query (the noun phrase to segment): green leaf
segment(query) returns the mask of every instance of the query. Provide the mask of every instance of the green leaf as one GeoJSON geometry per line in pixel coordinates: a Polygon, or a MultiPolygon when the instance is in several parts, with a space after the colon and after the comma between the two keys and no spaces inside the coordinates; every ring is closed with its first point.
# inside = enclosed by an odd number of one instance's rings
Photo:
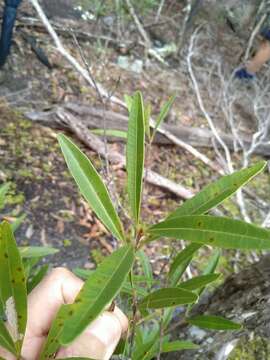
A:
{"type": "Polygon", "coordinates": [[[242,328],[241,324],[236,323],[222,317],[216,316],[201,315],[186,319],[188,323],[197,326],[201,328],[217,330],[238,330],[242,328]]]}
{"type": "Polygon", "coordinates": [[[131,269],[134,261],[134,249],[130,246],[124,246],[105,259],[93,274],[88,279],[85,283],[82,289],[76,298],[74,304],[69,305],[68,317],[65,321],[62,335],[61,336],[61,344],[67,344],[74,340],[86,327],[91,322],[104,310],[105,306],[109,304],[114,299],[121,289],[127,276],[131,269]]]}
{"type": "MultiPolygon", "coordinates": [[[[113,129],[106,129],[105,132],[106,136],[116,137],[124,139],[127,139],[127,132],[125,131],[113,129]]],[[[95,129],[91,130],[91,133],[98,135],[104,136],[104,129],[95,129]]]]}
{"type": "Polygon", "coordinates": [[[147,136],[148,139],[150,139],[150,125],[151,109],[152,111],[151,106],[151,105],[149,102],[149,104],[145,106],[144,114],[145,126],[145,132],[147,136]]]}
{"type": "Polygon", "coordinates": [[[199,346],[190,341],[175,341],[171,342],[168,342],[163,344],[162,347],[162,353],[166,353],[175,351],[193,349],[198,349],[199,347],[199,346]]]}
{"type": "Polygon", "coordinates": [[[22,215],[18,217],[11,223],[12,231],[15,232],[20,226],[26,217],[25,213],[24,215],[23,213],[22,215]]]}
{"type": "Polygon", "coordinates": [[[174,259],[170,267],[169,276],[172,280],[172,278],[176,271],[177,270],[181,267],[181,272],[180,277],[181,277],[186,268],[186,266],[184,266],[187,260],[188,260],[188,264],[189,263],[196,252],[201,248],[201,244],[199,244],[193,243],[189,245],[178,254],[174,259]]]}
{"type": "Polygon", "coordinates": [[[93,360],[91,358],[87,357],[88,358],[82,357],[68,357],[70,358],[58,359],[59,360],[93,360]]]}
{"type": "MultiPolygon", "coordinates": [[[[221,254],[221,252],[218,248],[211,257],[207,264],[207,265],[203,272],[203,276],[204,274],[205,276],[214,274],[219,262],[221,254]]],[[[206,287],[200,287],[202,288],[198,289],[197,294],[199,297],[204,292],[205,288],[206,287]]]]}
{"type": "Polygon", "coordinates": [[[7,183],[0,186],[0,209],[4,208],[5,202],[6,195],[9,189],[9,183],[7,183]]]}
{"type": "Polygon", "coordinates": [[[18,247],[20,254],[23,259],[30,258],[37,258],[44,257],[50,255],[56,254],[59,250],[55,248],[45,246],[41,247],[37,246],[35,247],[18,247]]]}
{"type": "MultiPolygon", "coordinates": [[[[76,269],[73,269],[74,274],[81,278],[85,280],[89,278],[89,276],[93,274],[94,272],[94,270],[90,270],[78,268],[74,268],[76,269]]],[[[130,284],[129,280],[126,280],[122,288],[121,289],[121,293],[125,293],[129,295],[133,295],[133,289],[130,284]]],[[[134,286],[135,289],[138,296],[142,297],[146,296],[147,292],[144,288],[138,286],[134,286]]]]}
{"type": "Polygon", "coordinates": [[[194,242],[229,249],[270,249],[270,231],[238,220],[234,220],[224,217],[202,216],[182,216],[182,217],[166,220],[154,226],[149,229],[150,233],[156,235],[175,238],[180,238],[194,242]]]}
{"type": "Polygon", "coordinates": [[[62,134],[58,136],[59,142],[67,164],[69,169],[79,188],[82,194],[88,202],[99,218],[103,223],[112,233],[116,238],[123,241],[124,240],[123,229],[122,225],[110,198],[108,191],[99,175],[90,161],[72,141],[62,134]]]}
{"type": "Polygon", "coordinates": [[[11,225],[5,221],[0,226],[0,297],[7,319],[11,326],[13,334],[13,338],[18,354],[20,353],[26,326],[27,316],[27,300],[26,281],[23,264],[12,232],[11,225]]]}
{"type": "Polygon", "coordinates": [[[151,287],[154,281],[153,279],[152,268],[149,259],[143,250],[141,250],[136,253],[136,257],[138,257],[144,273],[146,282],[147,282],[148,288],[152,288],[151,287]]]}
{"type": "Polygon", "coordinates": [[[11,352],[12,354],[16,355],[17,352],[13,341],[9,333],[8,332],[4,323],[1,319],[0,322],[0,346],[11,352]]]}
{"type": "Polygon", "coordinates": [[[27,285],[27,290],[28,294],[38,285],[47,273],[48,269],[49,269],[49,265],[46,264],[46,265],[41,266],[38,270],[35,275],[31,277],[31,280],[28,280],[27,285]]]}
{"type": "Polygon", "coordinates": [[[143,101],[142,96],[140,92],[136,92],[133,98],[132,106],[129,117],[128,129],[127,150],[127,160],[128,188],[129,201],[132,214],[137,225],[139,221],[140,209],[141,201],[142,185],[144,165],[144,149],[145,135],[144,112],[143,101]]]}
{"type": "Polygon", "coordinates": [[[221,252],[218,248],[214,253],[212,257],[208,260],[207,265],[204,271],[203,272],[204,275],[206,275],[214,273],[218,265],[220,259],[221,253],[221,252]]]}
{"type": "Polygon", "coordinates": [[[199,289],[206,286],[213,282],[219,278],[221,274],[210,274],[208,275],[203,275],[195,277],[194,277],[191,279],[181,283],[178,285],[180,288],[185,289],[191,291],[199,289]]]}
{"type": "Polygon", "coordinates": [[[160,112],[156,121],[155,128],[154,128],[152,136],[151,141],[152,142],[159,127],[165,119],[169,112],[173,103],[174,103],[176,96],[171,96],[168,101],[164,104],[160,112]]]}
{"type": "Polygon", "coordinates": [[[132,356],[132,360],[146,360],[151,359],[153,358],[153,354],[155,355],[157,352],[159,348],[159,345],[158,336],[155,336],[154,338],[142,344],[138,347],[137,346],[132,356]]]}
{"type": "Polygon", "coordinates": [[[139,308],[144,309],[152,308],[157,309],[169,307],[173,307],[179,305],[187,304],[195,302],[197,300],[197,296],[193,293],[189,291],[178,288],[164,288],[151,293],[139,302],[139,308]]]}
{"type": "Polygon", "coordinates": [[[133,101],[133,97],[129,95],[124,95],[124,100],[126,104],[128,111],[129,112],[130,112],[132,107],[133,101]]]}
{"type": "Polygon", "coordinates": [[[49,333],[45,342],[43,345],[40,356],[39,355],[39,360],[47,360],[51,358],[53,358],[54,355],[61,345],[59,340],[63,330],[64,323],[64,319],[67,318],[68,314],[68,306],[70,305],[62,305],[59,310],[55,318],[52,323],[50,328],[49,333]]]}
{"type": "Polygon", "coordinates": [[[245,169],[243,169],[232,174],[224,176],[215,182],[207,186],[201,191],[193,197],[187,201],[172,213],[168,217],[167,219],[177,218],[178,217],[188,215],[202,215],[218,205],[237,191],[241,187],[251,180],[255,176],[261,172],[265,167],[267,163],[265,161],[261,161],[255,165],[245,169]]]}

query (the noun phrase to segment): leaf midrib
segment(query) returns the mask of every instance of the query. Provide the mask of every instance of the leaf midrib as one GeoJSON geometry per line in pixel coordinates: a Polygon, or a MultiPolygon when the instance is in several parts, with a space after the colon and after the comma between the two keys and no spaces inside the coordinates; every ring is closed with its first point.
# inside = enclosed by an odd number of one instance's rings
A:
{"type": "MultiPolygon", "coordinates": [[[[93,191],[93,189],[95,190],[94,186],[92,185],[87,176],[84,172],[82,167],[81,167],[80,163],[75,156],[74,156],[72,151],[70,151],[69,147],[67,147],[72,156],[76,161],[79,165],[80,170],[83,175],[84,179],[88,180],[85,182],[87,183],[89,182],[91,190],[94,193],[97,200],[101,205],[102,208],[105,212],[107,219],[112,226],[112,227],[117,235],[118,233],[119,238],[123,240],[123,237],[121,233],[116,227],[114,223],[109,215],[108,211],[107,211],[102,202],[97,195],[96,191],[93,191]]],[[[75,181],[79,187],[80,189],[80,185],[77,181],[75,177],[74,178],[75,181]]],[[[108,192],[105,186],[104,186],[106,193],[107,196],[108,194],[108,192]]],[[[115,210],[112,205],[113,212],[115,210]]],[[[98,175],[97,172],[95,175],[99,176],[98,175]]],[[[87,160],[89,161],[88,158],[87,160]]],[[[85,196],[84,194],[83,196],[85,196]]],[[[108,227],[107,225],[106,227],[108,227]]]]}
{"type": "MultiPolygon", "coordinates": [[[[82,312],[82,316],[80,317],[79,322],[81,322],[81,319],[85,317],[86,313],[88,316],[89,310],[90,312],[92,307],[93,309],[94,304],[98,302],[98,301],[102,296],[104,293],[105,292],[106,294],[106,288],[108,284],[115,275],[115,274],[119,272],[119,270],[122,266],[123,264],[127,259],[126,260],[127,255],[131,250],[132,249],[128,248],[126,253],[123,255],[122,259],[123,259],[118,267],[113,273],[112,277],[110,278],[109,279],[104,286],[99,296],[97,297],[96,297],[94,302],[91,302],[91,304],[86,311],[82,312]]],[[[76,330],[78,327],[77,325],[76,330]]],[[[118,291],[120,289],[119,287],[118,291]]],[[[95,317],[96,318],[98,315],[95,317]]]]}

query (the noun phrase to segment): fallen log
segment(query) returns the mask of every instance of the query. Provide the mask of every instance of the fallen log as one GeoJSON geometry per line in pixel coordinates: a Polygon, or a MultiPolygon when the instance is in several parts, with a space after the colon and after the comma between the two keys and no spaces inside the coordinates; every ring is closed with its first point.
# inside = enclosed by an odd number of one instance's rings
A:
{"type": "MultiPolygon", "coordinates": [[[[102,157],[108,160],[111,164],[115,164],[118,167],[125,168],[125,157],[121,154],[111,148],[107,148],[102,140],[90,132],[86,124],[77,118],[71,113],[60,107],[56,110],[41,113],[35,112],[31,112],[24,114],[28,119],[39,122],[40,124],[48,126],[67,130],[71,132],[83,143],[89,148],[95,151],[102,157]]],[[[166,190],[183,199],[189,199],[194,195],[193,191],[182,186],[147,168],[144,175],[145,179],[148,183],[166,190]]],[[[99,125],[100,127],[100,120],[99,125]]]]}
{"type": "MultiPolygon", "coordinates": [[[[66,103],[61,106],[54,108],[49,112],[39,112],[34,115],[44,122],[49,117],[58,109],[65,109],[77,116],[79,116],[83,123],[90,129],[103,128],[103,126],[108,129],[127,131],[128,122],[128,118],[126,115],[112,111],[103,111],[102,109],[79,103],[66,103]]],[[[211,131],[205,128],[191,127],[179,124],[180,125],[163,124],[162,128],[180,140],[192,146],[202,148],[213,148],[213,135],[211,131]]],[[[155,143],[167,145],[170,144],[175,144],[175,142],[170,140],[168,136],[164,135],[161,132],[156,134],[155,143]]],[[[270,154],[270,144],[265,144],[257,147],[254,152],[256,154],[268,157],[270,154]]],[[[234,140],[232,135],[221,133],[221,137],[230,150],[234,151],[234,140]]],[[[248,148],[251,143],[251,139],[246,135],[242,133],[242,138],[245,146],[248,148]]]]}

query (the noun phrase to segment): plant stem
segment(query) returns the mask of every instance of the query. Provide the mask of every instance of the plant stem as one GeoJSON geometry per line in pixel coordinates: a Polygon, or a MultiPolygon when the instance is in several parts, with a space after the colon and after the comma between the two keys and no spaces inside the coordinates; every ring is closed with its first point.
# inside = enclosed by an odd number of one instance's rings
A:
{"type": "Polygon", "coordinates": [[[136,328],[136,324],[137,306],[137,298],[136,291],[134,286],[133,277],[133,268],[132,268],[129,275],[132,289],[132,316],[130,328],[131,328],[130,342],[129,353],[129,358],[133,357],[132,356],[133,349],[134,345],[136,328]]]}

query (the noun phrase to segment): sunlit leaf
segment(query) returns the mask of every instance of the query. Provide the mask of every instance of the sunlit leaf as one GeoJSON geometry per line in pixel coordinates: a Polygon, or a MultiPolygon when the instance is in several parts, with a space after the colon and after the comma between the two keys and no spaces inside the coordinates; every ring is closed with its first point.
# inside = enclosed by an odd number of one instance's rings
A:
{"type": "Polygon", "coordinates": [[[33,247],[24,246],[26,247],[18,247],[20,254],[23,259],[30,258],[39,258],[47,256],[56,254],[59,250],[55,248],[45,246],[41,247],[37,246],[33,247]]]}
{"type": "Polygon", "coordinates": [[[179,284],[178,286],[183,289],[185,289],[191,291],[199,289],[217,280],[220,276],[220,274],[211,274],[207,275],[204,275],[198,276],[184,282],[180,283],[179,284]]]}
{"type": "Polygon", "coordinates": [[[8,332],[4,323],[1,319],[0,322],[0,346],[4,348],[9,351],[15,355],[16,355],[17,351],[15,347],[15,345],[9,333],[8,332]]]}
{"type": "Polygon", "coordinates": [[[181,206],[168,216],[168,220],[174,218],[187,215],[202,215],[204,214],[218,205],[237,191],[241,187],[251,180],[256,175],[263,171],[267,163],[265,161],[261,161],[255,165],[245,169],[243,169],[232,174],[224,176],[215,182],[208,185],[197,194],[190,199],[184,202],[181,206]]]}
{"type": "Polygon", "coordinates": [[[130,272],[134,259],[134,249],[130,246],[124,246],[105,259],[93,274],[87,280],[75,300],[74,304],[70,305],[69,304],[68,317],[65,321],[62,335],[61,336],[61,344],[67,344],[74,340],[86,327],[89,323],[93,321],[116,296],[121,289],[129,272],[130,272]]]}
{"type": "Polygon", "coordinates": [[[164,288],[151,293],[139,302],[138,306],[142,309],[147,308],[145,309],[151,308],[156,309],[163,308],[192,303],[197,300],[197,296],[193,293],[189,291],[178,288],[164,288]]]}
{"type": "Polygon", "coordinates": [[[238,330],[242,328],[242,325],[231,321],[222,317],[216,316],[201,315],[186,319],[188,323],[197,326],[201,328],[216,330],[238,330]]]}
{"type": "Polygon", "coordinates": [[[203,216],[184,216],[167,220],[153,226],[149,230],[151,234],[162,236],[188,240],[194,242],[229,249],[266,249],[270,248],[270,231],[248,223],[223,217],[203,216]]]}
{"type": "Polygon", "coordinates": [[[172,341],[174,342],[169,342],[162,344],[162,353],[166,353],[175,351],[186,350],[190,349],[191,350],[198,349],[199,347],[199,346],[190,341],[172,341]]]}
{"type": "Polygon", "coordinates": [[[174,103],[176,96],[171,96],[168,101],[164,104],[160,112],[156,121],[155,128],[154,128],[152,136],[151,141],[154,139],[156,132],[159,127],[165,119],[169,112],[173,103],[174,103]]]}
{"type": "Polygon", "coordinates": [[[142,185],[144,165],[144,149],[145,135],[144,112],[143,101],[142,96],[140,92],[136,92],[133,99],[131,110],[129,116],[128,128],[127,151],[127,160],[128,188],[129,201],[132,214],[136,224],[138,224],[140,212],[142,185]]]}
{"type": "Polygon", "coordinates": [[[0,226],[0,295],[7,320],[10,326],[10,332],[16,347],[17,352],[19,355],[22,344],[26,326],[27,316],[27,300],[26,281],[23,264],[9,223],[5,221],[0,226]]]}
{"type": "Polygon", "coordinates": [[[67,164],[69,169],[79,188],[82,194],[105,226],[111,231],[114,236],[120,240],[124,240],[123,230],[122,225],[110,198],[108,191],[103,182],[100,176],[90,161],[72,141],[62,134],[58,136],[59,142],[67,164]]]}

